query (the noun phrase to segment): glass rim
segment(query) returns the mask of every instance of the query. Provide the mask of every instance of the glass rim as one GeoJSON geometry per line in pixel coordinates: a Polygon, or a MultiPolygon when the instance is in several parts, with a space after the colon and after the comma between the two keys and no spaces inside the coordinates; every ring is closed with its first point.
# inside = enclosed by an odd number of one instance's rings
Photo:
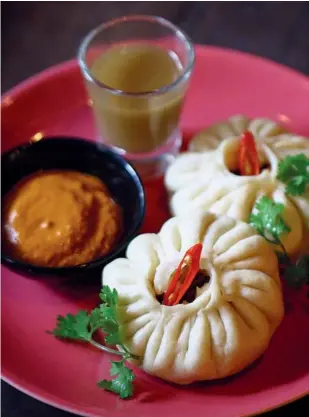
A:
{"type": "Polygon", "coordinates": [[[171,90],[183,81],[192,71],[195,61],[195,52],[193,43],[187,34],[177,26],[172,23],[163,17],[150,15],[129,15],[113,19],[103,23],[93,29],[85,36],[80,45],[78,50],[77,57],[80,67],[86,78],[100,87],[105,89],[115,95],[133,97],[145,97],[159,95],[167,92],[171,90]],[[93,76],[86,62],[86,55],[90,42],[102,31],[123,22],[127,22],[130,21],[140,21],[158,23],[174,31],[177,37],[185,43],[188,56],[188,62],[181,73],[175,81],[161,88],[149,91],[141,92],[128,92],[108,86],[93,76]]]}

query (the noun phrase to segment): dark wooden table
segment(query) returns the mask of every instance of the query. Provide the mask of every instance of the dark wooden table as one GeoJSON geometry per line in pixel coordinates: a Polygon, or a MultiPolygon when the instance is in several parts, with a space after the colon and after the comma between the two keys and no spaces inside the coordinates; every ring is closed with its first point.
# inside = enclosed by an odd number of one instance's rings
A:
{"type": "MultiPolygon", "coordinates": [[[[309,75],[309,2],[145,2],[7,2],[2,4],[2,92],[30,76],[52,65],[74,56],[81,39],[89,30],[102,22],[124,14],[152,14],[164,16],[178,25],[187,32],[196,43],[217,45],[241,50],[269,58],[294,68],[309,75]]],[[[2,417],[68,417],[71,415],[43,404],[23,394],[2,382],[2,417]]],[[[309,417],[309,399],[303,399],[264,415],[268,417],[309,417]]]]}

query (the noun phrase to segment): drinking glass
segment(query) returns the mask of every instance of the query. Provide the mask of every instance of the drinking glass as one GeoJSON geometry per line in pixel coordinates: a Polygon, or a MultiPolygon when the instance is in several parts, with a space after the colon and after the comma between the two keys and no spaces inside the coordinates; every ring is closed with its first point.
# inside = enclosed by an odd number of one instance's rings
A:
{"type": "MultiPolygon", "coordinates": [[[[102,24],[90,32],[81,43],[78,53],[78,59],[93,110],[98,132],[98,139],[122,155],[134,165],[143,178],[162,175],[178,153],[182,142],[182,137],[179,122],[185,95],[192,72],[195,59],[194,48],[189,38],[182,30],[163,18],[154,16],[125,16],[102,24]],[[126,91],[104,83],[94,70],[97,61],[106,55],[113,48],[120,48],[119,52],[134,46],[139,48],[152,47],[159,48],[170,56],[177,67],[177,73],[171,83],[149,91],[126,91]]],[[[118,59],[117,72],[125,71],[124,60],[118,59]]],[[[157,74],[160,75],[160,68],[158,68],[157,74]]],[[[141,74],[144,78],[149,74],[141,74]]]]}

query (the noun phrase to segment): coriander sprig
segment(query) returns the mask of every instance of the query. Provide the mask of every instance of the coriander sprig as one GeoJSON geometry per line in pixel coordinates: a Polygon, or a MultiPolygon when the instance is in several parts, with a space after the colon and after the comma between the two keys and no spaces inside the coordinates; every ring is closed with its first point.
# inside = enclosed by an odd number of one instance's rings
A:
{"type": "Polygon", "coordinates": [[[125,366],[125,359],[119,361],[111,361],[111,365],[110,376],[116,376],[114,379],[110,380],[105,379],[97,383],[99,387],[109,391],[117,393],[122,399],[130,397],[133,395],[133,382],[135,377],[131,369],[125,366]]]}
{"type": "Polygon", "coordinates": [[[75,315],[69,314],[65,316],[58,316],[56,327],[51,333],[58,338],[69,340],[86,342],[108,353],[118,355],[123,358],[119,361],[111,361],[110,375],[116,377],[110,380],[105,379],[99,382],[98,386],[106,390],[116,393],[122,398],[127,398],[133,395],[133,382],[135,377],[131,369],[126,366],[125,362],[130,359],[138,359],[138,357],[130,352],[123,343],[123,337],[120,330],[121,323],[118,320],[118,294],[116,290],[112,290],[107,286],[104,285],[100,293],[100,298],[102,302],[98,307],[89,312],[82,310],[75,315]],[[120,350],[113,349],[99,343],[93,339],[95,332],[101,328],[104,333],[104,340],[106,344],[111,346],[118,345],[120,350]]]}
{"type": "Polygon", "coordinates": [[[309,183],[309,158],[304,154],[298,154],[296,155],[291,155],[286,157],[279,162],[278,169],[277,178],[286,184],[286,193],[295,196],[304,194],[309,183]]]}
{"type": "Polygon", "coordinates": [[[309,256],[307,255],[300,258],[294,263],[289,256],[281,239],[282,235],[291,231],[290,227],[285,222],[282,216],[284,209],[283,204],[274,202],[270,197],[262,196],[256,203],[250,216],[250,224],[255,227],[258,232],[270,243],[278,245],[282,249],[283,253],[277,252],[279,264],[284,267],[284,273],[283,275],[288,284],[295,287],[299,287],[306,283],[309,284],[309,256]]]}
{"type": "Polygon", "coordinates": [[[284,205],[280,203],[276,203],[272,200],[266,196],[262,196],[256,203],[252,213],[250,217],[250,222],[265,239],[271,243],[279,245],[282,249],[285,254],[287,255],[285,248],[280,239],[280,236],[285,233],[289,233],[291,230],[289,226],[285,222],[282,217],[282,214],[284,210],[284,205]]]}

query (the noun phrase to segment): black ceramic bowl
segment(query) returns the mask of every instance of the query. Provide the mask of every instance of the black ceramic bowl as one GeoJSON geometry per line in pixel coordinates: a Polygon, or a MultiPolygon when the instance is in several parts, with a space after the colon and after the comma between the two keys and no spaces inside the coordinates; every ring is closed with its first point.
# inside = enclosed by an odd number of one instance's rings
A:
{"type": "Polygon", "coordinates": [[[2,187],[2,197],[22,178],[40,170],[62,169],[79,171],[93,175],[101,179],[107,186],[114,199],[123,209],[124,224],[122,237],[116,246],[110,253],[103,257],[87,263],[70,267],[42,267],[29,264],[13,258],[2,252],[1,257],[2,262],[10,268],[21,271],[26,275],[43,277],[50,276],[73,277],[78,278],[98,276],[101,272],[104,265],[123,254],[128,244],[136,234],[144,217],[145,209],[145,199],[143,187],[139,176],[129,163],[103,145],[98,143],[76,138],[58,137],[50,137],[40,141],[21,145],[7,152],[2,155],[2,173],[1,177],[2,187]]]}

